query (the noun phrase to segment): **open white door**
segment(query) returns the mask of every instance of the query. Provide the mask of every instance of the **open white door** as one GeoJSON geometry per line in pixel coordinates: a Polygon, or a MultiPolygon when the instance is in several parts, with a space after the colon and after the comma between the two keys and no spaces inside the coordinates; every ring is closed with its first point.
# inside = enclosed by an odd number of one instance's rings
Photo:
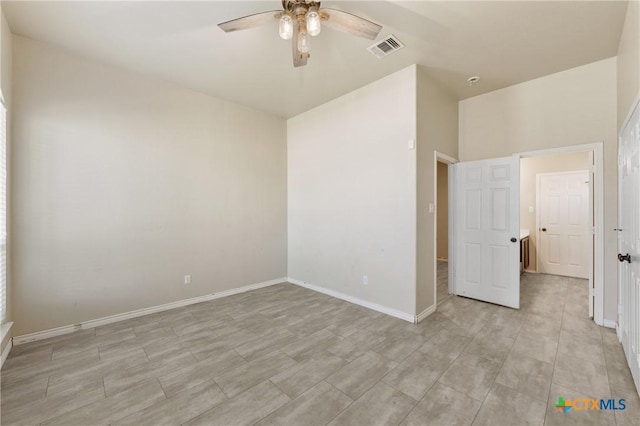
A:
{"type": "Polygon", "coordinates": [[[618,278],[619,282],[619,318],[619,336],[637,389],[640,394],[640,106],[636,106],[635,110],[620,135],[619,144],[619,198],[619,219],[618,240],[619,252],[618,256],[619,264],[618,278]]]}
{"type": "Polygon", "coordinates": [[[519,309],[519,234],[519,157],[509,157],[478,161],[457,163],[453,167],[455,171],[455,212],[454,216],[455,236],[455,291],[458,295],[519,309]]]}

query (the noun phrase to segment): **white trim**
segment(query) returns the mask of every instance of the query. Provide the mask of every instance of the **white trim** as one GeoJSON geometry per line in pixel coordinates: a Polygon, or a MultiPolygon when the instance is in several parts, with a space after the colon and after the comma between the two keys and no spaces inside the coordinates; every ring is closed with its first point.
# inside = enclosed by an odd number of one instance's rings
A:
{"type": "Polygon", "coordinates": [[[2,324],[0,327],[0,343],[5,340],[6,337],[10,331],[13,326],[14,322],[9,322],[2,324]]]}
{"type": "Polygon", "coordinates": [[[594,154],[595,177],[594,190],[595,212],[594,210],[595,230],[595,250],[599,255],[594,256],[594,286],[595,290],[594,319],[595,323],[602,326],[604,323],[604,171],[603,142],[575,145],[512,154],[520,158],[532,157],[574,152],[592,151],[594,154]]]}
{"type": "Polygon", "coordinates": [[[13,346],[13,342],[10,338],[5,348],[2,352],[0,359],[0,369],[1,369],[9,354],[13,346]]]}
{"type": "Polygon", "coordinates": [[[416,321],[416,316],[391,308],[357,298],[340,292],[315,285],[305,281],[288,277],[287,280],[290,283],[318,292],[358,305],[413,323],[416,321]]]}
{"type": "Polygon", "coordinates": [[[601,150],[603,145],[601,141],[596,143],[584,144],[570,145],[561,147],[551,148],[534,151],[529,151],[525,152],[515,153],[512,155],[522,158],[534,157],[551,155],[555,155],[565,153],[578,152],[591,151],[595,151],[599,148],[601,150]]]}
{"type": "Polygon", "coordinates": [[[455,212],[457,211],[456,198],[456,180],[457,178],[456,165],[450,164],[448,167],[448,194],[451,194],[448,198],[448,235],[449,247],[448,254],[449,258],[448,265],[448,290],[449,294],[457,294],[456,281],[456,276],[455,272],[456,268],[456,237],[455,216],[455,212]],[[455,196],[451,196],[452,193],[455,196]]]}
{"type": "Polygon", "coordinates": [[[71,333],[77,331],[92,328],[159,312],[225,297],[253,290],[286,282],[287,278],[280,278],[219,292],[173,302],[132,311],[96,319],[85,321],[77,324],[69,325],[13,337],[13,345],[19,345],[71,333]]]}
{"type": "Polygon", "coordinates": [[[603,326],[609,328],[613,329],[617,329],[617,323],[616,321],[604,319],[603,322],[603,326]]]}
{"type": "MultiPolygon", "coordinates": [[[[437,192],[438,182],[438,168],[437,164],[439,161],[449,165],[457,163],[457,159],[442,153],[436,150],[434,153],[434,184],[433,202],[435,206],[433,227],[434,233],[433,243],[434,247],[433,272],[433,305],[422,313],[416,316],[416,323],[422,320],[417,319],[431,308],[435,309],[437,305],[437,263],[439,259],[437,257],[437,243],[438,199],[437,192]]],[[[451,207],[451,175],[452,170],[449,166],[447,171],[448,179],[448,198],[449,202],[448,209],[448,257],[452,260],[448,265],[448,279],[450,292],[452,287],[452,268],[455,260],[452,256],[452,244],[451,244],[453,232],[452,223],[452,214],[453,210],[451,207]]],[[[424,315],[424,318],[431,313],[424,315]]]]}
{"type": "Polygon", "coordinates": [[[436,312],[437,305],[434,302],[434,304],[422,312],[420,314],[416,315],[414,323],[419,323],[432,314],[436,312]]]}
{"type": "MultiPolygon", "coordinates": [[[[6,339],[14,323],[12,322],[8,322],[0,325],[0,344],[6,339]]],[[[12,339],[8,339],[8,341],[0,356],[0,369],[1,369],[11,350],[13,345],[12,339]]]]}
{"type": "Polygon", "coordinates": [[[633,101],[630,105],[631,105],[629,110],[626,115],[624,120],[623,120],[621,125],[618,130],[618,135],[620,135],[631,118],[635,109],[639,104],[640,106],[640,92],[639,90],[633,101]]]}

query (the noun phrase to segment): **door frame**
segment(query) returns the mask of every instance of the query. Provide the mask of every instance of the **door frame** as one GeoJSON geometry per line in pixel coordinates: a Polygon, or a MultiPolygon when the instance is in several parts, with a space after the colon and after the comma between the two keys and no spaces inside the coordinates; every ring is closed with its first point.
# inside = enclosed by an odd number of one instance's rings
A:
{"type": "Polygon", "coordinates": [[[512,154],[520,159],[525,158],[575,152],[593,152],[594,168],[593,172],[594,174],[593,196],[594,200],[594,224],[595,244],[594,248],[595,252],[591,257],[593,276],[593,286],[590,282],[590,289],[594,288],[594,320],[597,325],[604,326],[604,209],[604,205],[603,142],[575,145],[532,151],[518,153],[512,154]]]}
{"type": "Polygon", "coordinates": [[[453,197],[451,197],[454,180],[451,171],[451,165],[458,163],[457,159],[435,150],[434,153],[434,203],[435,207],[434,216],[434,238],[433,247],[434,251],[433,260],[433,278],[434,304],[437,310],[437,225],[438,211],[437,198],[438,176],[437,163],[441,162],[448,165],[448,228],[448,279],[449,293],[453,294],[453,275],[455,260],[453,255],[455,246],[452,242],[454,237],[454,228],[452,225],[452,216],[455,206],[452,202],[453,197]]]}
{"type": "MultiPolygon", "coordinates": [[[[620,189],[620,181],[619,158],[618,150],[620,145],[620,137],[631,119],[637,107],[640,108],[640,90],[634,98],[624,119],[618,128],[616,142],[617,142],[616,161],[617,168],[616,173],[616,187],[618,200],[617,201],[617,209],[616,226],[615,230],[617,234],[621,222],[620,199],[621,190],[620,189]]],[[[619,326],[619,321],[621,309],[621,296],[622,292],[620,276],[620,266],[617,264],[616,271],[616,289],[617,293],[616,318],[615,328],[618,341],[622,342],[622,331],[619,326]]],[[[616,234],[616,252],[620,254],[620,237],[616,234]]],[[[640,384],[638,384],[638,392],[640,396],[640,384]]]]}
{"type": "MultiPolygon", "coordinates": [[[[540,216],[541,205],[540,201],[541,197],[540,194],[541,188],[540,179],[544,176],[561,175],[579,173],[585,173],[590,174],[590,172],[587,168],[586,170],[577,170],[561,172],[554,172],[536,173],[536,212],[535,216],[536,224],[536,242],[538,243],[538,247],[541,247],[539,243],[541,235],[540,230],[541,225],[540,224],[541,219],[540,216]]],[[[539,252],[536,252],[536,272],[540,272],[540,259],[539,252]]],[[[590,253],[590,262],[589,266],[591,271],[593,264],[593,253],[590,253]]],[[[592,196],[589,190],[589,202],[591,206],[593,205],[591,202],[592,196]]],[[[592,284],[592,271],[589,277],[590,284],[592,284]]],[[[589,219],[591,219],[591,213],[589,213],[589,219]]]]}

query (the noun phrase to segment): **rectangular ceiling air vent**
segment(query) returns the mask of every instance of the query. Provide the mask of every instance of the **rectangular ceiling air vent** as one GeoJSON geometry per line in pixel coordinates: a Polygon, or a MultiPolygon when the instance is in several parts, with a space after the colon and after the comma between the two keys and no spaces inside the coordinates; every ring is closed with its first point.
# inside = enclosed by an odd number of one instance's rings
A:
{"type": "Polygon", "coordinates": [[[384,57],[404,47],[404,44],[393,35],[389,35],[381,41],[377,42],[367,49],[374,55],[379,58],[384,57]]]}

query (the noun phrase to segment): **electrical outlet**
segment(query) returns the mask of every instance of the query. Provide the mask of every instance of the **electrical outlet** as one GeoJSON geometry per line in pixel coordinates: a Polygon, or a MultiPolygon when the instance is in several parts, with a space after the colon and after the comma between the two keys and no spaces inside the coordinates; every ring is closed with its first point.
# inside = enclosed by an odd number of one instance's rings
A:
{"type": "Polygon", "coordinates": [[[364,285],[368,285],[368,276],[364,275],[362,279],[363,286],[364,285]]]}
{"type": "Polygon", "coordinates": [[[185,275],[184,278],[184,283],[185,285],[190,284],[191,284],[191,275],[185,275]]]}

